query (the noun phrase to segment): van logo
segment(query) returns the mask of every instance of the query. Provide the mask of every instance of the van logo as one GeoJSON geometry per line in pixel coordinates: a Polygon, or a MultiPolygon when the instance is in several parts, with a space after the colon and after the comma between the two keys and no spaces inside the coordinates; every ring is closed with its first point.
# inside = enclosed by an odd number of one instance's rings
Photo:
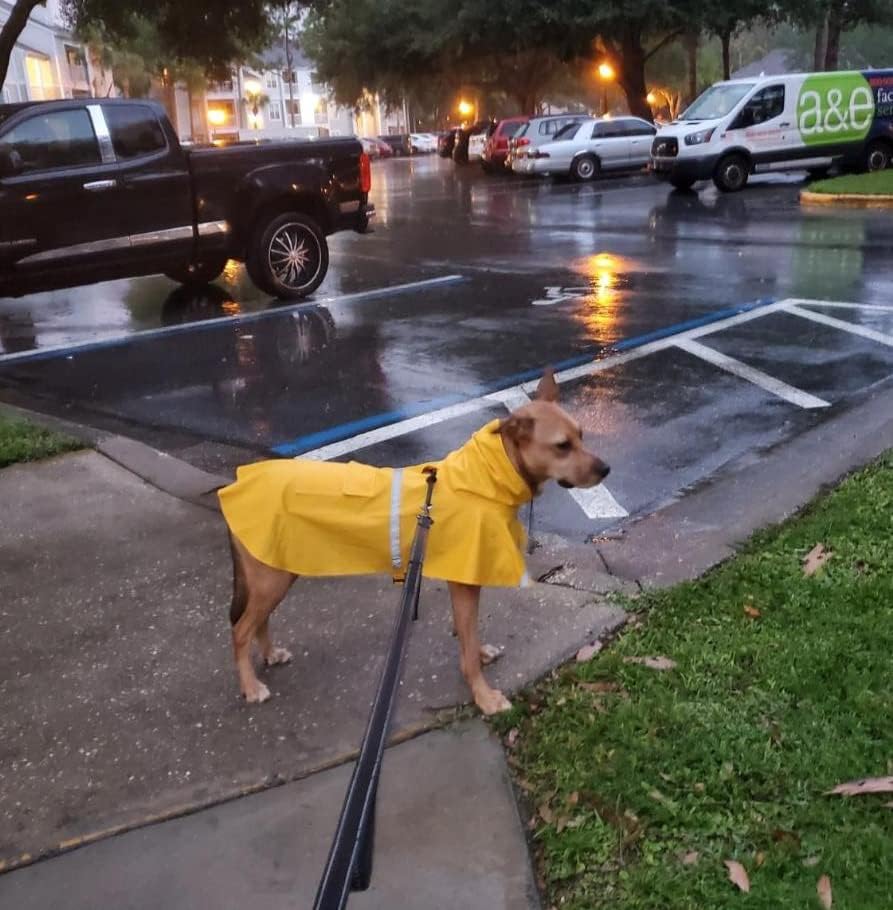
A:
{"type": "Polygon", "coordinates": [[[858,141],[864,139],[870,129],[875,113],[875,100],[873,92],[866,79],[859,73],[830,73],[809,76],[803,82],[798,99],[797,112],[797,123],[804,142],[808,145],[858,141]]]}

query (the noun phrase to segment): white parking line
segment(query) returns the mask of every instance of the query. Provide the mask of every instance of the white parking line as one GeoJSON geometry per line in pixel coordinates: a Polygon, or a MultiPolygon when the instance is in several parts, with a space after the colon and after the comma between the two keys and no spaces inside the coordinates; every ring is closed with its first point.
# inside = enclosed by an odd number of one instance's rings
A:
{"type": "Polygon", "coordinates": [[[805,392],[740,361],[730,357],[693,339],[684,339],[676,342],[677,348],[714,365],[765,390],[790,403],[806,409],[829,407],[829,402],[805,392]]]}
{"type": "Polygon", "coordinates": [[[810,299],[792,298],[785,301],[786,305],[800,306],[804,305],[861,310],[876,311],[893,313],[893,306],[885,305],[823,300],[821,299],[810,299]]]}
{"type": "Polygon", "coordinates": [[[885,345],[893,347],[893,335],[886,334],[867,327],[862,326],[820,313],[803,309],[793,304],[788,304],[784,309],[784,311],[811,321],[844,331],[885,345]]]}

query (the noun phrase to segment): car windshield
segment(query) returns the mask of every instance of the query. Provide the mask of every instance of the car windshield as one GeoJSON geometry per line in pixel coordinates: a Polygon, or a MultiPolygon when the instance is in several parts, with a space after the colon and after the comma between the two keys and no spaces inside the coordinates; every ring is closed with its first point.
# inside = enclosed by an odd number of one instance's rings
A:
{"type": "Polygon", "coordinates": [[[555,133],[552,141],[568,140],[573,138],[576,134],[580,127],[580,122],[575,121],[567,124],[555,133]]]}
{"type": "Polygon", "coordinates": [[[722,118],[732,111],[738,103],[753,87],[755,83],[721,83],[711,87],[699,96],[680,116],[679,120],[710,120],[722,118]]]}

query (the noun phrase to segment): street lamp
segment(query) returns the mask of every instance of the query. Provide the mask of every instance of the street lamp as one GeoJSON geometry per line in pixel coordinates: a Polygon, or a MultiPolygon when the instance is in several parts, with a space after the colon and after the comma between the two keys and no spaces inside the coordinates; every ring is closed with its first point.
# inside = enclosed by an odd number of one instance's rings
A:
{"type": "Polygon", "coordinates": [[[608,84],[616,79],[616,74],[612,65],[607,62],[602,62],[598,67],[598,74],[603,84],[602,103],[602,116],[608,114],[608,84]]]}
{"type": "Polygon", "coordinates": [[[463,99],[458,103],[458,111],[463,118],[469,117],[474,111],[474,105],[471,103],[463,99]]]}
{"type": "Polygon", "coordinates": [[[657,97],[653,91],[649,91],[646,96],[646,100],[649,105],[653,106],[657,101],[657,97]]]}

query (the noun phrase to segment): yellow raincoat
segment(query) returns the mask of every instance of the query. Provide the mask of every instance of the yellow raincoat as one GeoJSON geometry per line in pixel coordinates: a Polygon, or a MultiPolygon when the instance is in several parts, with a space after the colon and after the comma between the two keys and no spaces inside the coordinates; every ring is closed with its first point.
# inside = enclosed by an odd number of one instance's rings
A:
{"type": "MultiPolygon", "coordinates": [[[[389,573],[401,578],[406,568],[417,519],[427,488],[422,465],[397,469],[299,459],[265,461],[238,468],[236,482],[218,491],[222,510],[232,533],[261,563],[299,575],[322,576],[389,573]]],[[[424,577],[485,586],[517,586],[528,582],[523,554],[525,534],[517,518],[517,507],[531,499],[531,490],[510,461],[495,419],[477,432],[460,448],[433,465],[438,467],[431,512],[434,523],[430,530],[423,570],[424,577]]]]}

